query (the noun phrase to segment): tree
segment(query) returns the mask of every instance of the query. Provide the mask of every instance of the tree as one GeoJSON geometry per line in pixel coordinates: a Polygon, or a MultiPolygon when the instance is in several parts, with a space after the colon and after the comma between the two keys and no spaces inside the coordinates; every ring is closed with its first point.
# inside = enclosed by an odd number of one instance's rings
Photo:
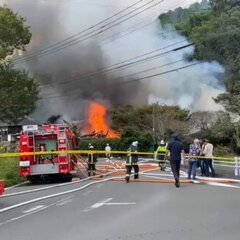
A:
{"type": "Polygon", "coordinates": [[[0,121],[12,124],[16,124],[21,120],[34,111],[38,97],[37,85],[32,78],[29,77],[25,71],[17,70],[15,69],[9,60],[7,62],[6,57],[13,54],[15,49],[24,50],[24,46],[29,43],[31,38],[31,34],[28,27],[24,26],[25,20],[17,14],[13,13],[9,8],[0,7],[0,121]]]}
{"type": "Polygon", "coordinates": [[[122,137],[127,138],[133,140],[137,138],[143,137],[145,139],[150,139],[149,134],[152,136],[151,139],[154,140],[154,143],[158,143],[162,138],[169,138],[169,136],[172,132],[176,131],[182,134],[186,134],[188,130],[187,125],[187,121],[189,114],[189,110],[181,109],[177,106],[165,106],[155,104],[139,107],[127,106],[123,106],[115,109],[110,112],[112,123],[111,127],[119,132],[122,132],[122,137]]]}
{"type": "Polygon", "coordinates": [[[4,59],[7,55],[12,55],[15,49],[17,49],[24,50],[24,46],[29,43],[31,38],[31,34],[29,30],[29,27],[25,27],[24,24],[25,20],[21,17],[14,13],[8,8],[0,7],[0,59],[4,59]]]}
{"type": "Polygon", "coordinates": [[[192,113],[189,119],[188,123],[190,128],[191,128],[191,132],[201,132],[203,133],[209,131],[214,126],[218,119],[225,117],[226,113],[222,111],[210,112],[206,111],[202,111],[200,112],[196,112],[192,113]]]}
{"type": "Polygon", "coordinates": [[[28,115],[35,109],[36,105],[38,91],[37,90],[37,84],[33,80],[33,79],[28,77],[26,72],[13,69],[10,65],[0,65],[0,98],[0,121],[4,122],[6,121],[11,124],[16,124],[23,119],[28,115]]]}
{"type": "Polygon", "coordinates": [[[210,0],[210,4],[214,12],[218,13],[216,14],[220,13],[220,14],[227,11],[233,7],[234,7],[240,4],[240,0],[210,0]]]}
{"type": "MultiPolygon", "coordinates": [[[[225,67],[225,81],[228,92],[217,97],[216,102],[220,103],[229,111],[240,114],[240,92],[240,58],[239,54],[240,44],[240,0],[210,0],[211,11],[203,12],[196,12],[190,16],[179,21],[172,21],[172,23],[180,33],[186,36],[189,40],[195,44],[195,50],[193,56],[193,58],[200,60],[217,61],[225,67]]],[[[180,10],[176,9],[176,13],[180,10]]]]}

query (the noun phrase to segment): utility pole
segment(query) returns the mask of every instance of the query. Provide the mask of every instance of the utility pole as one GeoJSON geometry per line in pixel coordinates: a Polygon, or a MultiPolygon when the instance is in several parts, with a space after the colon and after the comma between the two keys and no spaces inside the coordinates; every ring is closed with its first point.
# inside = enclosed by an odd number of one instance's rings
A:
{"type": "Polygon", "coordinates": [[[155,104],[153,104],[152,107],[152,127],[153,141],[153,152],[155,149],[154,150],[155,142],[155,104]]]}

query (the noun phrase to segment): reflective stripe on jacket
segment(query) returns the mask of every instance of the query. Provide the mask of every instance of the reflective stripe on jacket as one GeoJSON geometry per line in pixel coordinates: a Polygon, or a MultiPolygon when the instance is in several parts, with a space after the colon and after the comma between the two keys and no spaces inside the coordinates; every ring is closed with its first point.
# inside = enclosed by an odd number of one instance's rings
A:
{"type": "Polygon", "coordinates": [[[129,154],[127,157],[126,164],[126,166],[138,165],[138,157],[134,155],[129,154]]]}
{"type": "Polygon", "coordinates": [[[129,154],[127,155],[126,166],[128,166],[137,165],[138,163],[138,155],[136,154],[131,154],[131,152],[136,152],[138,151],[137,147],[135,147],[131,145],[129,149],[128,148],[129,154]]]}

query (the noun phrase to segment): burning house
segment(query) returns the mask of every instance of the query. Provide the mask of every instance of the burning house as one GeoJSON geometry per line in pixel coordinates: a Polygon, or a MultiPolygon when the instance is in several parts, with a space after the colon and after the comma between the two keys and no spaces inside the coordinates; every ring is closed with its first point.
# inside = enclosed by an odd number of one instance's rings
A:
{"type": "Polygon", "coordinates": [[[86,137],[105,138],[119,138],[120,135],[109,128],[109,125],[107,117],[107,108],[103,104],[96,102],[91,102],[89,106],[88,116],[81,131],[81,133],[82,137],[86,137]]]}

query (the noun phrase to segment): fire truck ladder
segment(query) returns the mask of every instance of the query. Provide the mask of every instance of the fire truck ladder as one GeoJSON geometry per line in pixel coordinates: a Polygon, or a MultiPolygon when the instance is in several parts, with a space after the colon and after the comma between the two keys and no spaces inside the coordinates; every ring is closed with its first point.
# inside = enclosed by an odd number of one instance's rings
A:
{"type": "Polygon", "coordinates": [[[80,168],[80,165],[79,167],[77,163],[72,160],[71,160],[72,162],[75,166],[79,173],[83,175],[85,177],[87,177],[87,165],[84,160],[83,160],[76,155],[74,156],[77,158],[77,162],[82,166],[80,168]]]}
{"type": "MultiPolygon", "coordinates": [[[[28,147],[30,151],[31,149],[34,153],[35,149],[35,136],[33,131],[27,131],[26,133],[28,137],[28,147]]],[[[33,157],[35,163],[35,154],[33,157]]]]}

